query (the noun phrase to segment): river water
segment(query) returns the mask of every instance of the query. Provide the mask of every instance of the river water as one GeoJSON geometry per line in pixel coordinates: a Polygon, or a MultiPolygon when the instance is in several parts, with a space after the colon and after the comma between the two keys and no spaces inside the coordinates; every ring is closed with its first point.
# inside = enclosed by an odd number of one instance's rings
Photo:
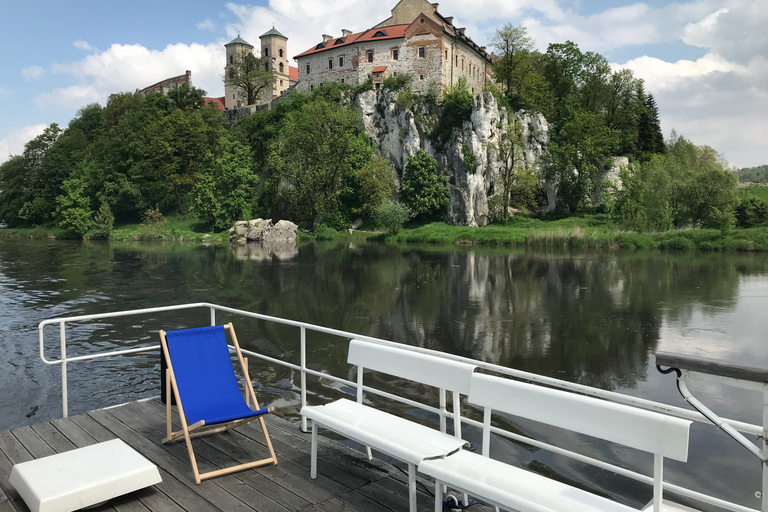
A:
{"type": "MultiPolygon", "coordinates": [[[[657,373],[652,356],[658,349],[768,369],[765,333],[768,322],[768,255],[637,252],[544,252],[525,250],[362,244],[304,245],[295,250],[266,251],[192,244],[107,243],[58,241],[0,240],[0,431],[61,416],[61,376],[59,368],[44,365],[39,359],[37,323],[48,318],[204,301],[430,348],[570,381],[681,406],[672,376],[657,373]]],[[[689,463],[668,462],[664,475],[674,482],[755,508],[759,507],[760,463],[714,428],[694,423],[689,463]]],[[[72,414],[159,394],[159,354],[152,353],[69,365],[69,409],[72,414]]],[[[205,325],[209,319],[198,311],[75,325],[68,330],[68,356],[130,345],[158,343],[157,330],[205,325]]],[[[500,444],[498,452],[532,469],[639,507],[650,499],[649,487],[509,442],[500,444]]],[[[219,322],[234,321],[242,346],[298,364],[298,330],[221,316],[219,322]]],[[[251,369],[263,404],[279,406],[283,416],[298,417],[297,375],[289,369],[252,362],[251,369]]],[[[506,426],[649,473],[652,460],[570,434],[511,421],[506,426]]],[[[693,391],[721,415],[760,424],[761,396],[732,388],[700,385],[693,391]]],[[[353,379],[343,340],[314,335],[308,339],[310,367],[353,379]]],[[[350,393],[337,385],[309,378],[310,403],[320,403],[350,393]]],[[[57,329],[47,328],[48,357],[58,358],[57,329]]],[[[465,429],[473,443],[480,444],[477,432],[465,429]]]]}

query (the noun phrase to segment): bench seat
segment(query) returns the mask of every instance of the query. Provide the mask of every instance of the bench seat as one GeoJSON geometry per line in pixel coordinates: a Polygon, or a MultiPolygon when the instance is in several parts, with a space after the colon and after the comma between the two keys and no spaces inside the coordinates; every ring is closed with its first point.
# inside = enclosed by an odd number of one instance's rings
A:
{"type": "Polygon", "coordinates": [[[301,414],[319,425],[343,435],[348,438],[410,464],[418,465],[424,459],[442,457],[459,450],[468,443],[463,440],[437,430],[359,403],[342,398],[328,404],[319,406],[306,406],[301,409],[301,414]]]}
{"type": "Polygon", "coordinates": [[[463,450],[445,458],[434,460],[425,460],[418,465],[419,472],[432,477],[441,482],[450,482],[451,486],[461,491],[481,497],[489,503],[505,509],[521,510],[533,512],[593,512],[597,511],[614,512],[637,512],[637,510],[608,499],[537,474],[478,454],[463,450]]]}

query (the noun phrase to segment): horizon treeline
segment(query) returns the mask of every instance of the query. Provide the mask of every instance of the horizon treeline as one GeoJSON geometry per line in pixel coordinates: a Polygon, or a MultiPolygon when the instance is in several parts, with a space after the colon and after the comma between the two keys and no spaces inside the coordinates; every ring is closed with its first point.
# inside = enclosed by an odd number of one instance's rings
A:
{"type": "MultiPolygon", "coordinates": [[[[415,155],[398,181],[408,191],[396,201],[398,177],[388,161],[377,156],[350,98],[373,87],[370,80],[354,89],[346,85],[326,83],[309,96],[295,92],[282,99],[276,109],[255,112],[230,128],[218,108],[203,104],[204,90],[183,86],[165,96],[161,94],[118,93],[111,95],[104,106],[94,103],[83,107],[64,129],[54,123],[0,167],[0,220],[12,226],[59,226],[81,237],[108,237],[114,223],[153,222],[168,214],[193,215],[210,230],[224,230],[238,220],[258,217],[292,220],[304,228],[316,228],[320,222],[333,229],[344,229],[357,217],[374,226],[395,215],[400,221],[438,218],[447,203],[447,181],[428,154],[415,155]]],[[[670,147],[686,147],[671,156],[660,129],[658,106],[630,70],[613,71],[602,54],[581,51],[575,43],[550,44],[545,53],[537,52],[523,27],[506,26],[498,29],[491,45],[500,57],[493,69],[497,84],[488,87],[505,107],[541,111],[550,123],[550,142],[542,161],[541,177],[559,186],[558,211],[569,215],[594,208],[595,197],[615,197],[598,173],[616,155],[628,156],[633,165],[622,176],[638,195],[611,210],[620,216],[644,207],[645,192],[634,182],[650,176],[690,176],[691,183],[726,171],[722,158],[711,148],[696,146],[675,134],[670,147]]],[[[450,136],[471,114],[473,99],[463,81],[440,92],[436,84],[423,96],[412,94],[408,77],[399,76],[386,79],[384,86],[396,90],[398,108],[411,110],[424,124],[436,148],[443,148],[450,136]]],[[[539,188],[530,178],[532,170],[518,167],[523,142],[514,129],[507,129],[493,151],[505,155],[509,190],[504,190],[504,211],[522,197],[528,207],[539,188]]],[[[682,215],[675,199],[671,199],[665,222],[628,221],[639,229],[708,225],[711,214],[682,215]]],[[[733,200],[711,200],[721,215],[734,210],[733,200]]],[[[468,170],[474,160],[466,145],[464,157],[468,170]]],[[[731,186],[727,178],[717,175],[719,185],[731,186]]]]}

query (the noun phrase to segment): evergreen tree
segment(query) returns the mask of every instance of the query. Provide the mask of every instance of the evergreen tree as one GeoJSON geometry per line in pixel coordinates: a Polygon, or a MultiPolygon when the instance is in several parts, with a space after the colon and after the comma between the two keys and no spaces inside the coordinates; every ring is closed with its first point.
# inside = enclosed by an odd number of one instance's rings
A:
{"type": "Polygon", "coordinates": [[[666,152],[664,140],[660,125],[658,107],[652,94],[648,94],[645,104],[645,110],[640,116],[638,139],[638,148],[640,153],[648,155],[653,154],[662,154],[666,152]]]}

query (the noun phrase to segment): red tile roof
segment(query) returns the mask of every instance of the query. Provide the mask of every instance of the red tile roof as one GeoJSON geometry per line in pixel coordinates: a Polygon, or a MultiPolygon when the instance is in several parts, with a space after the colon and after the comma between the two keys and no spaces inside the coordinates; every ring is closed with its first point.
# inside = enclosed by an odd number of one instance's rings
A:
{"type": "Polygon", "coordinates": [[[379,73],[384,72],[387,68],[387,66],[377,66],[372,69],[372,73],[379,73]]]}
{"type": "Polygon", "coordinates": [[[298,81],[299,80],[298,73],[298,67],[289,66],[289,79],[292,80],[298,81]]]}
{"type": "Polygon", "coordinates": [[[209,97],[205,97],[204,96],[203,101],[206,106],[211,102],[212,102],[217,106],[219,110],[225,110],[224,102],[225,98],[224,96],[216,98],[209,97]]]}
{"type": "Polygon", "coordinates": [[[404,25],[396,25],[371,29],[366,31],[349,35],[345,37],[331,39],[295,56],[294,59],[304,56],[356,43],[378,40],[383,40],[399,38],[404,38],[406,28],[410,25],[406,24],[404,25]],[[374,37],[377,32],[381,32],[384,34],[377,37],[374,37]],[[317,46],[324,45],[321,47],[317,46]]]}

